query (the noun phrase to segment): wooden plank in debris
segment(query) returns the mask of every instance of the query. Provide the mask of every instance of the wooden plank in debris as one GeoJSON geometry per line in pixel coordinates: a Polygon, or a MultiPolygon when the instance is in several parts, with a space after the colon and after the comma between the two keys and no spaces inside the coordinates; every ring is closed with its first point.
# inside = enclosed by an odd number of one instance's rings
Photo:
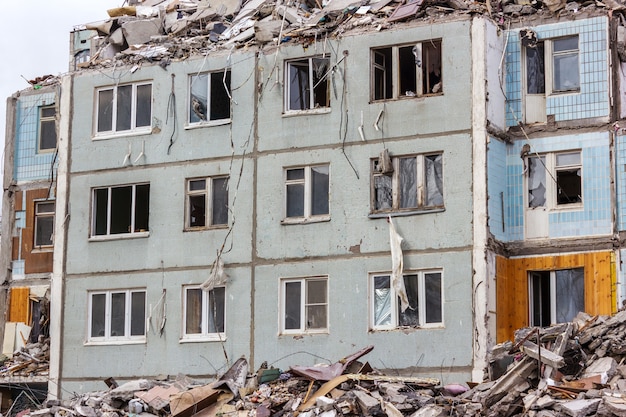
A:
{"type": "Polygon", "coordinates": [[[190,417],[199,411],[204,409],[216,402],[222,390],[217,390],[207,385],[204,386],[181,392],[170,396],[170,409],[172,417],[190,417]]]}
{"type": "Polygon", "coordinates": [[[540,359],[542,363],[547,364],[552,367],[557,369],[564,366],[565,362],[562,356],[554,353],[546,348],[540,349],[538,345],[529,341],[527,341],[522,345],[521,349],[524,353],[534,359],[540,359]]]}
{"type": "Polygon", "coordinates": [[[483,405],[490,407],[496,403],[505,395],[524,382],[528,377],[536,368],[536,361],[527,356],[520,360],[510,371],[498,379],[494,385],[489,390],[487,395],[483,399],[483,405]]]}

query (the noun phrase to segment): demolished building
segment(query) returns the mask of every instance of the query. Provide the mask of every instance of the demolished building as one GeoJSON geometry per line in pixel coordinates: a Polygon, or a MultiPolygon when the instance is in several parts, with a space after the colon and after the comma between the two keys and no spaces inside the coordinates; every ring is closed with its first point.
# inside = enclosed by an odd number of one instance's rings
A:
{"type": "MultiPolygon", "coordinates": [[[[50,285],[50,396],[98,388],[106,376],[120,381],[182,372],[196,379],[213,379],[244,355],[255,369],[260,362],[312,364],[353,351],[355,346],[376,345],[369,361],[383,372],[482,381],[486,372],[488,347],[513,337],[513,329],[569,321],[581,310],[597,315],[613,313],[624,298],[622,260],[624,205],[622,66],[624,35],[622,4],[468,2],[320,1],[276,3],[268,0],[209,2],[148,0],[108,11],[111,19],[83,26],[71,33],[70,73],[32,81],[33,86],[9,99],[6,143],[2,231],[6,294],[39,294],[38,287],[50,285]],[[52,119],[55,125],[54,147],[46,132],[52,119]]],[[[32,319],[6,320],[32,326],[32,319]]]]}

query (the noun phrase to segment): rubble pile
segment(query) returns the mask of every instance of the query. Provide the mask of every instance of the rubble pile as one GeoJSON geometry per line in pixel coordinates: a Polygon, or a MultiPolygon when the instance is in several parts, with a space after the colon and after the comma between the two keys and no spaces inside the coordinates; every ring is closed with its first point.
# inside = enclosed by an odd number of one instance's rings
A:
{"type": "Polygon", "coordinates": [[[395,22],[420,19],[429,21],[446,18],[451,14],[482,14],[490,17],[503,26],[507,19],[534,14],[549,16],[557,13],[563,17],[598,8],[620,13],[626,8],[616,0],[594,1],[540,0],[531,2],[526,0],[419,0],[405,2],[401,0],[219,0],[211,3],[206,0],[136,0],[129,2],[129,6],[108,10],[109,20],[85,25],[84,29],[97,31],[87,62],[78,63],[78,68],[111,67],[121,62],[129,65],[157,61],[165,69],[172,59],[185,59],[194,54],[205,55],[212,51],[270,44],[275,47],[285,43],[298,43],[304,46],[330,38],[336,38],[353,29],[382,30],[392,28],[395,22]]]}
{"type": "Polygon", "coordinates": [[[49,337],[40,336],[36,343],[28,343],[13,354],[11,359],[4,355],[0,356],[0,377],[11,377],[16,376],[27,377],[35,375],[42,376],[48,375],[50,350],[50,341],[49,337]]]}
{"type": "Polygon", "coordinates": [[[127,415],[188,417],[198,414],[204,416],[291,416],[312,417],[368,416],[415,417],[458,416],[518,416],[541,417],[626,416],[626,310],[612,316],[590,316],[581,312],[573,322],[543,328],[528,328],[517,330],[514,341],[495,346],[490,354],[489,381],[478,384],[450,384],[442,386],[437,379],[383,375],[358,360],[374,348],[369,346],[331,365],[307,367],[293,366],[286,372],[263,365],[251,375],[245,358],[238,359],[219,380],[209,384],[200,384],[182,375],[173,380],[133,380],[120,386],[108,378],[109,390],[85,394],[69,400],[46,402],[43,408],[30,412],[31,416],[46,417],[50,416],[117,417],[127,415]]]}

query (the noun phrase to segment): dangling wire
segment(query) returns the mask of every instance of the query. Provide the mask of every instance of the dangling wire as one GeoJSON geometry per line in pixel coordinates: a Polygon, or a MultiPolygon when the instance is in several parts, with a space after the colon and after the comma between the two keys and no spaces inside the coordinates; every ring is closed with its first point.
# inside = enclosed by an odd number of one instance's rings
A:
{"type": "Polygon", "coordinates": [[[167,151],[168,156],[169,154],[174,142],[174,138],[176,131],[177,120],[176,105],[176,99],[174,85],[175,78],[175,74],[171,74],[171,90],[170,95],[168,101],[166,124],[167,124],[171,113],[174,125],[172,131],[170,138],[170,142],[167,151]]]}

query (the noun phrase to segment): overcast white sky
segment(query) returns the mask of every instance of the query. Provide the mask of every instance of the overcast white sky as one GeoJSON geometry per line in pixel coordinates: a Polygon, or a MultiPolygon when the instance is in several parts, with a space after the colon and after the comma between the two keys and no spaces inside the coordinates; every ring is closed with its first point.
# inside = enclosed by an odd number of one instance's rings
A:
{"type": "Polygon", "coordinates": [[[22,78],[31,79],[47,74],[59,75],[68,71],[69,61],[69,34],[75,26],[108,19],[107,10],[124,5],[124,0],[3,0],[0,18],[0,136],[4,145],[6,108],[6,98],[15,92],[26,88],[30,85],[22,78]]]}

